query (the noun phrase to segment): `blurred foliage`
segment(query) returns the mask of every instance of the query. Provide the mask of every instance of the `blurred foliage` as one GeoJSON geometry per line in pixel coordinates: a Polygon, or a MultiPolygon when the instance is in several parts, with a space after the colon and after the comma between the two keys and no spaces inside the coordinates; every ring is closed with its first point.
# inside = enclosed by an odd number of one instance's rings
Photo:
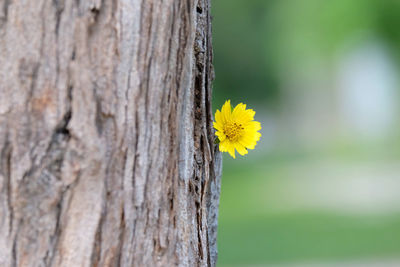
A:
{"type": "MultiPolygon", "coordinates": [[[[386,140],[382,143],[347,143],[348,139],[327,144],[322,148],[295,147],[291,145],[278,144],[266,152],[252,153],[236,160],[225,158],[221,197],[219,231],[219,266],[246,266],[250,264],[274,264],[279,262],[332,261],[347,259],[400,257],[400,214],[372,215],[345,215],[326,210],[296,210],[287,213],[277,212],[282,204],[272,200],[276,196],[285,197],[286,192],[279,191],[284,180],[301,179],[300,175],[294,177],[286,171],[296,164],[309,171],[318,166],[320,158],[335,164],[339,162],[337,172],[346,170],[341,167],[356,164],[368,166],[373,162],[384,169],[388,162],[397,162],[400,157],[400,141],[386,140]]],[[[305,90],[300,86],[296,86],[297,76],[305,75],[309,77],[317,76],[314,66],[334,64],[334,58],[350,46],[356,46],[367,40],[376,39],[383,43],[395,65],[400,63],[400,0],[336,0],[332,1],[316,0],[212,0],[214,61],[216,77],[213,102],[214,110],[221,107],[226,99],[231,99],[233,103],[243,102],[252,106],[261,106],[267,109],[256,114],[261,122],[267,116],[280,120],[279,116],[272,116],[261,112],[278,112],[288,106],[286,94],[288,81],[292,90],[305,90]]]]}
{"type": "Polygon", "coordinates": [[[293,71],[306,68],[308,63],[323,58],[328,58],[335,54],[344,41],[361,39],[371,37],[381,38],[391,47],[394,55],[399,58],[400,36],[399,28],[400,24],[400,1],[392,0],[338,0],[332,1],[310,0],[296,0],[292,1],[284,0],[245,0],[238,1],[216,0],[212,2],[213,24],[213,39],[215,59],[216,78],[214,86],[214,101],[215,107],[221,106],[226,98],[231,98],[235,102],[242,101],[246,102],[250,101],[264,103],[274,107],[279,99],[282,79],[293,74],[293,71]]]}
{"type": "MultiPolygon", "coordinates": [[[[291,198],[290,190],[284,191],[286,186],[285,182],[302,177],[293,177],[293,173],[289,171],[295,166],[300,169],[312,171],[327,160],[335,159],[337,166],[335,171],[342,172],[342,165],[357,164],[376,165],[385,164],[389,161],[395,161],[399,156],[396,151],[383,151],[378,148],[369,148],[353,146],[315,151],[306,150],[284,151],[277,151],[262,157],[250,156],[250,159],[244,159],[234,160],[227,157],[224,162],[218,236],[219,248],[219,266],[262,266],[267,264],[272,265],[280,263],[330,262],[359,259],[394,259],[400,257],[400,213],[380,214],[338,213],[322,209],[304,209],[296,207],[286,209],[287,204],[280,201],[291,198]]],[[[311,174],[304,172],[301,176],[306,176],[311,174]]]]}
{"type": "Polygon", "coordinates": [[[323,262],[359,258],[373,259],[380,258],[392,258],[399,257],[400,237],[400,216],[387,217],[378,221],[373,217],[342,216],[329,214],[300,212],[296,214],[281,214],[250,219],[246,221],[228,221],[220,228],[219,238],[225,240],[225,245],[220,247],[219,254],[220,265],[231,264],[237,266],[241,264],[269,264],[287,262],[306,262],[311,260],[323,262]]]}

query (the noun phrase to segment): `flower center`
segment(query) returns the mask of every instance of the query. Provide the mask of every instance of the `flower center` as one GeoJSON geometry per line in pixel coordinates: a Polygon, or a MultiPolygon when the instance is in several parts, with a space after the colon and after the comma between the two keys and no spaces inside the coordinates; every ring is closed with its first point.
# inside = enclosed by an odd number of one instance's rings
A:
{"type": "Polygon", "coordinates": [[[241,124],[233,123],[227,123],[224,128],[224,132],[227,137],[230,141],[238,141],[236,140],[240,137],[243,130],[244,129],[241,124]]]}

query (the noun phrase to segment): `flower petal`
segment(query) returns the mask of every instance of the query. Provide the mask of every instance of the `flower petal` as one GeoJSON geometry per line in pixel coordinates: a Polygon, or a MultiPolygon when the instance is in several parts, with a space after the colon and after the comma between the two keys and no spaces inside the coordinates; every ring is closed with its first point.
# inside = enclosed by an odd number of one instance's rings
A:
{"type": "Polygon", "coordinates": [[[234,145],[235,149],[237,150],[240,155],[244,155],[248,153],[247,149],[242,145],[239,143],[237,141],[234,145]]]}
{"type": "Polygon", "coordinates": [[[226,135],[222,132],[218,131],[214,134],[216,134],[220,142],[222,142],[226,139],[226,135]]]}
{"type": "Polygon", "coordinates": [[[254,119],[255,111],[254,111],[251,109],[245,109],[246,105],[242,104],[240,104],[235,108],[236,112],[232,115],[235,119],[235,121],[241,124],[244,124],[249,122],[253,120],[254,119]]]}
{"type": "Polygon", "coordinates": [[[244,124],[245,129],[247,130],[258,131],[262,129],[260,122],[256,121],[251,121],[244,124]]]}
{"type": "Polygon", "coordinates": [[[230,102],[230,100],[227,100],[224,104],[221,110],[222,115],[225,120],[224,122],[226,123],[227,122],[231,121],[232,113],[231,115],[232,110],[230,102]]]}
{"type": "Polygon", "coordinates": [[[220,140],[219,146],[219,150],[222,152],[227,152],[230,146],[230,143],[228,139],[226,139],[222,141],[220,140]]]}
{"type": "Polygon", "coordinates": [[[217,130],[223,132],[223,124],[222,123],[214,122],[213,123],[213,127],[217,130]]]}
{"type": "Polygon", "coordinates": [[[228,151],[231,156],[235,159],[235,149],[233,145],[231,146],[230,146],[228,151]]]}
{"type": "Polygon", "coordinates": [[[215,114],[215,121],[216,123],[224,125],[225,123],[225,119],[222,114],[218,109],[215,114]]]}
{"type": "Polygon", "coordinates": [[[242,137],[238,142],[243,146],[248,149],[254,149],[256,144],[256,141],[251,139],[247,137],[242,137]]]}
{"type": "Polygon", "coordinates": [[[232,116],[232,117],[236,119],[240,118],[241,115],[245,112],[246,106],[245,104],[241,103],[240,103],[233,109],[232,116]]]}

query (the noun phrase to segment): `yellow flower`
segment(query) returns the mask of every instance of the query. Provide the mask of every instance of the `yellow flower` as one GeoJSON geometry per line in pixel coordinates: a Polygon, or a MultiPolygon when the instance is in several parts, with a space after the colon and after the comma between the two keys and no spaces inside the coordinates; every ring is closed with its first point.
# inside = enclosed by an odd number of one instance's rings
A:
{"type": "Polygon", "coordinates": [[[260,123],[254,120],[255,111],[251,109],[246,109],[246,105],[242,103],[238,104],[232,111],[230,100],[227,100],[220,111],[218,109],[215,114],[215,122],[212,124],[217,131],[216,134],[219,140],[219,150],[222,152],[228,152],[235,159],[235,148],[241,156],[248,153],[247,149],[254,149],[257,142],[261,137],[261,133],[257,132],[261,129],[260,123]]]}

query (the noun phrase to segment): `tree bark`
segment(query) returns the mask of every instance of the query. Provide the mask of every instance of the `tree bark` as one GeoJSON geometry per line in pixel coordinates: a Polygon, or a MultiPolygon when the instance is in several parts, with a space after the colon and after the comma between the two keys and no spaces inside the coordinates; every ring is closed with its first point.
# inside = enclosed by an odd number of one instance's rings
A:
{"type": "Polygon", "coordinates": [[[210,0],[85,0],[0,0],[0,266],[215,266],[217,256],[216,237],[221,168],[221,156],[213,142],[211,99],[211,82],[213,78],[210,15],[210,0]]]}

